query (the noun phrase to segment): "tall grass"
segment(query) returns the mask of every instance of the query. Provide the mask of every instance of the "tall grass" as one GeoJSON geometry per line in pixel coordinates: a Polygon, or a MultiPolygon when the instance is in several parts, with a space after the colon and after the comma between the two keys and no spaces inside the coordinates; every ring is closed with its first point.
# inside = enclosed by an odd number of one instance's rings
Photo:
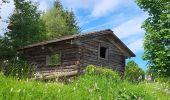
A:
{"type": "Polygon", "coordinates": [[[1,69],[3,70],[1,71],[5,74],[4,75],[20,79],[29,78],[33,75],[35,67],[36,66],[28,64],[26,61],[14,59],[12,60],[11,60],[7,62],[5,62],[7,63],[3,65],[1,69]]]}
{"type": "Polygon", "coordinates": [[[163,100],[168,100],[170,97],[170,95],[165,93],[164,90],[164,86],[160,84],[156,83],[141,83],[137,85],[128,82],[120,79],[121,78],[117,76],[117,73],[107,69],[107,70],[100,68],[102,69],[95,68],[93,72],[77,77],[72,83],[68,84],[65,84],[53,82],[46,83],[35,81],[14,80],[13,78],[10,78],[3,75],[0,75],[0,100],[158,100],[156,99],[163,100]]]}

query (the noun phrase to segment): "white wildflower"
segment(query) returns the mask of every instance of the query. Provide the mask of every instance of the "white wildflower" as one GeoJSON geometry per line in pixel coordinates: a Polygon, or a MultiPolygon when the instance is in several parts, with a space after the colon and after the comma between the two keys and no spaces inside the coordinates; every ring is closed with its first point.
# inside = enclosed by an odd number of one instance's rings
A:
{"type": "Polygon", "coordinates": [[[91,89],[89,89],[90,94],[93,90],[91,89]]]}
{"type": "Polygon", "coordinates": [[[167,90],[169,89],[164,89],[165,92],[169,91],[167,90]]]}
{"type": "Polygon", "coordinates": [[[74,92],[76,90],[75,86],[74,88],[74,92]]]}
{"type": "Polygon", "coordinates": [[[102,100],[102,98],[103,97],[99,96],[99,100],[102,100]]]}
{"type": "Polygon", "coordinates": [[[58,91],[60,94],[60,89],[58,91]]]}
{"type": "Polygon", "coordinates": [[[138,100],[143,100],[142,97],[139,97],[138,100]]]}
{"type": "Polygon", "coordinates": [[[76,86],[77,88],[78,84],[76,81],[76,86]]]}
{"type": "Polygon", "coordinates": [[[58,82],[58,78],[56,78],[55,81],[58,82]]]}
{"type": "Polygon", "coordinates": [[[97,84],[96,82],[94,86],[97,88],[97,84]]]}
{"type": "Polygon", "coordinates": [[[27,77],[26,82],[29,82],[29,79],[27,77]]]}
{"type": "Polygon", "coordinates": [[[160,84],[162,88],[163,85],[164,84],[160,84]]]}
{"type": "Polygon", "coordinates": [[[45,87],[49,86],[47,85],[49,84],[45,84],[45,87]]]}
{"type": "Polygon", "coordinates": [[[164,88],[164,92],[167,94],[170,94],[170,90],[166,88],[165,90],[164,88]]]}
{"type": "Polygon", "coordinates": [[[13,90],[13,88],[11,88],[10,91],[11,93],[13,90]]]}
{"type": "Polygon", "coordinates": [[[23,92],[25,92],[25,89],[23,89],[23,92]]]}
{"type": "Polygon", "coordinates": [[[68,79],[69,82],[71,82],[71,79],[68,79]]]}
{"type": "Polygon", "coordinates": [[[94,87],[95,89],[99,89],[97,83],[95,83],[94,87]]]}
{"type": "Polygon", "coordinates": [[[21,90],[22,89],[18,89],[17,93],[18,91],[18,94],[21,90]]]}

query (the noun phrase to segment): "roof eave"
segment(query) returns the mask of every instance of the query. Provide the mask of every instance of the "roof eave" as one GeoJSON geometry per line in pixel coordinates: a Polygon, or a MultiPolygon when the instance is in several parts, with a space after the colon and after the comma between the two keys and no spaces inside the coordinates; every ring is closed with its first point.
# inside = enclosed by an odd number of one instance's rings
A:
{"type": "Polygon", "coordinates": [[[112,31],[111,35],[112,35],[113,38],[114,36],[114,40],[118,42],[119,42],[119,44],[124,51],[126,52],[126,56],[131,57],[136,57],[136,56],[124,43],[116,36],[112,30],[110,31],[112,31]]]}

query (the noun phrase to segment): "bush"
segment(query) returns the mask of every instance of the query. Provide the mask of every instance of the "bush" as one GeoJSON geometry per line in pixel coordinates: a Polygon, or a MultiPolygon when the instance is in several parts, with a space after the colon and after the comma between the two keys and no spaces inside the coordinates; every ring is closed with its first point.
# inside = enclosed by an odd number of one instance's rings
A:
{"type": "Polygon", "coordinates": [[[4,71],[3,70],[4,62],[0,60],[0,73],[4,71]]]}
{"type": "Polygon", "coordinates": [[[21,79],[25,78],[29,78],[33,75],[35,66],[33,65],[28,64],[26,61],[20,60],[18,60],[14,59],[16,60],[12,60],[8,62],[7,62],[3,69],[3,71],[4,75],[9,76],[10,76],[21,79]]]}
{"type": "Polygon", "coordinates": [[[170,77],[155,77],[155,81],[162,83],[164,82],[169,83],[170,83],[170,77]]]}
{"type": "Polygon", "coordinates": [[[119,74],[115,71],[114,71],[111,69],[100,67],[96,67],[93,65],[88,65],[86,68],[86,73],[92,75],[96,75],[104,77],[111,78],[115,80],[120,80],[120,78],[119,74]]]}
{"type": "Polygon", "coordinates": [[[126,66],[125,69],[125,79],[133,83],[138,83],[144,80],[145,72],[133,61],[128,61],[126,66]]]}
{"type": "Polygon", "coordinates": [[[96,67],[93,65],[88,65],[86,68],[86,73],[92,75],[90,74],[94,74],[94,71],[96,67]]]}
{"type": "Polygon", "coordinates": [[[3,68],[0,64],[0,72],[2,72],[3,68]]]}

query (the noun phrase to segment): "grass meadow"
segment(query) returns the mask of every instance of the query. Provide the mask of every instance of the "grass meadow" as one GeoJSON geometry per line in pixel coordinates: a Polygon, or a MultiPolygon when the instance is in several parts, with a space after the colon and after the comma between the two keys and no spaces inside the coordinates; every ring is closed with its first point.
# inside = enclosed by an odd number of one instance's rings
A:
{"type": "Polygon", "coordinates": [[[0,100],[170,100],[170,94],[165,90],[168,88],[166,84],[154,83],[150,83],[144,82],[137,84],[131,83],[124,80],[122,80],[116,77],[112,77],[107,75],[93,74],[88,74],[82,75],[76,78],[73,82],[69,83],[49,82],[31,81],[24,79],[26,80],[18,80],[13,78],[7,77],[2,74],[0,76],[0,100]]]}

